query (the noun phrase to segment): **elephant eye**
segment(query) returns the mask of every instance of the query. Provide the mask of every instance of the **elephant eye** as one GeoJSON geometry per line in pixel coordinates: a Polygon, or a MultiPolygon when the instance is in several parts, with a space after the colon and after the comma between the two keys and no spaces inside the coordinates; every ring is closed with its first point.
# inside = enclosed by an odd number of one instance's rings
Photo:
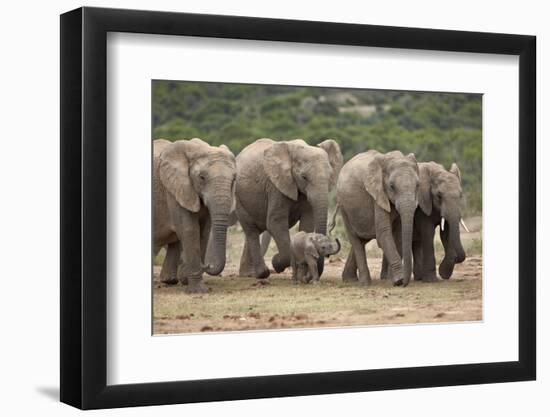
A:
{"type": "Polygon", "coordinates": [[[307,181],[307,177],[306,174],[302,174],[301,177],[303,180],[307,181]]]}
{"type": "Polygon", "coordinates": [[[199,177],[201,181],[204,181],[206,178],[205,174],[201,174],[203,173],[199,174],[199,177]]]}

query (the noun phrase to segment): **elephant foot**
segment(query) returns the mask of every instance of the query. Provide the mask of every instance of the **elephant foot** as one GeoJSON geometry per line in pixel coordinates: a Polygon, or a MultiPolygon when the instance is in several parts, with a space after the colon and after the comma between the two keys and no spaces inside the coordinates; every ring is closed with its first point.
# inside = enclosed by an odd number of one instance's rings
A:
{"type": "Polygon", "coordinates": [[[439,275],[444,279],[449,279],[451,276],[453,272],[454,268],[454,261],[447,261],[444,259],[439,266],[438,271],[439,269],[439,275]]]}
{"type": "Polygon", "coordinates": [[[188,283],[188,279],[187,274],[183,265],[181,264],[179,264],[177,270],[177,281],[183,285],[187,285],[188,283]]]}
{"type": "Polygon", "coordinates": [[[282,272],[289,266],[290,266],[290,259],[285,260],[281,257],[279,253],[276,253],[272,258],[272,264],[274,269],[277,273],[281,273],[282,272]]]}
{"type": "Polygon", "coordinates": [[[249,267],[241,267],[239,270],[239,276],[244,277],[254,277],[255,275],[254,269],[249,267]]]}
{"type": "Polygon", "coordinates": [[[367,286],[371,286],[372,284],[372,280],[370,276],[365,276],[367,277],[359,277],[358,280],[360,283],[361,284],[367,286]]]}
{"type": "MultiPolygon", "coordinates": [[[[429,272],[422,275],[422,281],[425,282],[437,282],[438,280],[437,276],[434,270],[429,272]]],[[[415,278],[416,280],[416,275],[415,278]]]]}
{"type": "Polygon", "coordinates": [[[201,282],[196,282],[188,285],[184,291],[188,294],[202,294],[207,293],[209,292],[209,288],[203,283],[205,282],[199,281],[201,282]]]}
{"type": "Polygon", "coordinates": [[[405,286],[403,278],[402,273],[393,273],[391,279],[393,286],[405,286]]]}
{"type": "Polygon", "coordinates": [[[402,268],[393,268],[389,270],[389,278],[390,278],[393,285],[394,286],[407,286],[408,284],[408,280],[406,283],[403,277],[403,272],[402,268]]]}
{"type": "Polygon", "coordinates": [[[357,270],[348,270],[344,268],[343,272],[342,273],[342,279],[343,281],[356,282],[358,281],[357,270]]]}
{"type": "Polygon", "coordinates": [[[357,282],[358,280],[358,279],[357,275],[343,275],[342,278],[343,281],[346,282],[357,282]]]}
{"type": "Polygon", "coordinates": [[[402,278],[398,278],[394,280],[393,280],[392,284],[394,285],[392,286],[403,286],[404,284],[404,282],[402,278]]]}
{"type": "Polygon", "coordinates": [[[265,279],[269,277],[270,275],[269,267],[268,269],[264,264],[264,268],[259,271],[255,274],[255,277],[258,279],[265,279]]]}

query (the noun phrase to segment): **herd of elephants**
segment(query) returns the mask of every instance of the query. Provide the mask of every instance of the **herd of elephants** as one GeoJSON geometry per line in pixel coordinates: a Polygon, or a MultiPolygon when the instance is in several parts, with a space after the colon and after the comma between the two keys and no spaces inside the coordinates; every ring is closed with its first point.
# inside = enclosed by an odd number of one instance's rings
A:
{"type": "Polygon", "coordinates": [[[154,256],[165,246],[166,252],[159,279],[166,284],[183,283],[190,294],[209,291],[203,281],[203,274],[220,275],[226,265],[227,228],[238,220],[246,237],[240,261],[239,275],[266,279],[271,272],[264,260],[268,238],[273,237],[278,251],[272,258],[273,269],[279,273],[292,265],[294,281],[317,282],[323,271],[324,257],[340,250],[340,243],[327,236],[329,192],[336,188],[337,207],[333,219],[340,211],[351,247],[342,274],[343,280],[371,283],[365,248],[366,243],[375,238],[383,253],[381,279],[389,279],[396,285],[407,286],[413,273],[414,279],[431,282],[437,280],[434,246],[434,234],[438,226],[445,253],[437,272],[446,280],[452,275],[455,264],[464,262],[465,254],[460,237],[460,225],[466,228],[461,216],[461,175],[458,166],[453,163],[449,170],[435,162],[418,162],[413,154],[406,155],[396,150],[384,154],[373,150],[358,154],[345,163],[338,143],[330,138],[313,147],[300,139],[285,141],[259,139],[244,148],[236,158],[226,145],[215,147],[197,138],[172,142],[164,139],[155,139],[153,168],[154,256]],[[290,229],[298,223],[300,231],[291,238],[290,229]]]}

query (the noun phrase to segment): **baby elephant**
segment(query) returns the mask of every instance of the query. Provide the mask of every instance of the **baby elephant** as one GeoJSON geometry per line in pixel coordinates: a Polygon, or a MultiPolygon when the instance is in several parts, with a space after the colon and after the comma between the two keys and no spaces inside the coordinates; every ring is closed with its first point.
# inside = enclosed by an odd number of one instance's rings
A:
{"type": "Polygon", "coordinates": [[[312,279],[317,284],[320,277],[318,272],[317,263],[317,259],[338,253],[341,247],[339,240],[337,238],[334,243],[330,238],[324,235],[316,233],[307,233],[300,230],[292,239],[291,244],[292,258],[291,262],[292,270],[292,279],[295,284],[299,282],[309,283],[312,279]]]}

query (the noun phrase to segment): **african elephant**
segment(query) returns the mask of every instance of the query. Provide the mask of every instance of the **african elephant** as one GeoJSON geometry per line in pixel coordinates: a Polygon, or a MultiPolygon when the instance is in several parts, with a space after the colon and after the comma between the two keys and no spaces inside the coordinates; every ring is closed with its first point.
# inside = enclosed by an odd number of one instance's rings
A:
{"type": "MultiPolygon", "coordinates": [[[[259,139],[242,150],[237,159],[237,215],[245,234],[246,239],[240,263],[240,275],[267,278],[270,272],[265,263],[260,246],[259,235],[266,229],[276,242],[278,253],[273,256],[272,264],[276,272],[281,272],[291,264],[290,240],[289,229],[300,220],[300,230],[326,234],[328,197],[329,191],[335,184],[344,159],[337,143],[333,140],[326,140],[316,146],[310,146],[301,139],[277,142],[270,139],[259,139]]],[[[319,263],[319,273],[322,273],[323,258],[319,263]]]]}
{"type": "Polygon", "coordinates": [[[315,284],[319,282],[319,275],[317,265],[318,259],[338,253],[341,247],[339,240],[337,238],[334,243],[328,236],[316,233],[308,233],[300,231],[293,236],[291,241],[292,261],[291,259],[292,271],[292,279],[294,283],[302,282],[309,283],[312,279],[315,284]]]}
{"type": "MultiPolygon", "coordinates": [[[[413,238],[413,249],[414,265],[413,270],[415,279],[430,282],[436,281],[434,242],[435,229],[440,225],[440,236],[445,252],[444,258],[439,266],[439,275],[446,280],[451,276],[456,263],[462,263],[465,259],[465,254],[460,237],[460,223],[467,229],[462,219],[461,210],[462,191],[461,186],[461,175],[457,164],[453,163],[449,172],[440,164],[434,162],[418,163],[420,180],[419,195],[419,206],[416,211],[413,238]]],[[[381,277],[385,275],[384,262],[381,277]]]]}
{"type": "Polygon", "coordinates": [[[153,178],[154,206],[154,254],[156,255],[162,246],[167,246],[167,252],[161,271],[161,280],[165,282],[175,282],[188,283],[186,291],[192,293],[208,291],[202,280],[203,272],[213,275],[219,275],[224,269],[226,258],[226,236],[229,214],[234,208],[234,201],[236,166],[235,157],[226,146],[214,147],[199,139],[172,142],[164,139],[154,140],[154,174],[153,178]],[[213,260],[211,264],[203,265],[211,226],[213,231],[213,260]]]}
{"type": "Polygon", "coordinates": [[[419,172],[414,154],[404,155],[397,150],[384,154],[372,150],[357,155],[343,166],[337,183],[337,201],[352,248],[348,256],[342,276],[344,280],[357,280],[370,285],[371,279],[365,252],[365,244],[375,238],[388,259],[393,273],[392,277],[394,285],[408,285],[410,279],[412,263],[411,251],[414,214],[418,203],[419,172]],[[392,225],[397,221],[401,221],[403,237],[401,245],[396,244],[392,231],[392,225]]]}

